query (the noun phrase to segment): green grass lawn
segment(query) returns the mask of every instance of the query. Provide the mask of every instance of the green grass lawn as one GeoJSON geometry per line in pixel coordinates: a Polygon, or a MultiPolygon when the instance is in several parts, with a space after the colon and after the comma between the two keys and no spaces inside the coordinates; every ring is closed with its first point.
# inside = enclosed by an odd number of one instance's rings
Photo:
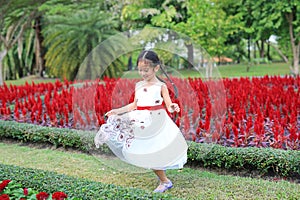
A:
{"type": "MultiPolygon", "coordinates": [[[[216,77],[220,78],[235,77],[247,77],[260,76],[271,75],[269,76],[279,75],[283,76],[284,75],[290,75],[290,73],[289,64],[285,63],[273,63],[269,64],[259,64],[250,66],[250,67],[247,72],[247,64],[222,65],[214,67],[213,70],[213,76],[216,77]]],[[[190,78],[199,77],[205,77],[206,75],[206,68],[192,69],[189,70],[185,69],[181,70],[177,70],[172,68],[168,68],[167,70],[169,74],[171,74],[178,77],[183,78],[192,77],[190,78]]],[[[125,71],[122,77],[125,78],[138,78],[140,77],[137,71],[133,69],[133,71],[125,71]]]]}
{"type": "Polygon", "coordinates": [[[25,77],[17,80],[7,80],[4,82],[8,85],[12,84],[13,85],[22,85],[26,83],[31,84],[32,82],[37,83],[41,83],[54,82],[58,79],[52,78],[54,79],[50,78],[40,78],[36,76],[27,76],[29,77],[25,77]]]}
{"type": "MultiPolygon", "coordinates": [[[[157,186],[157,179],[152,171],[143,171],[136,174],[136,171],[122,170],[122,167],[115,163],[111,163],[111,158],[104,157],[99,155],[95,156],[77,152],[56,150],[46,148],[41,149],[15,144],[0,143],[0,150],[3,154],[0,158],[1,163],[9,165],[14,165],[29,168],[53,171],[58,173],[76,177],[84,178],[95,181],[127,187],[133,187],[151,191],[157,186]]],[[[182,170],[167,170],[168,177],[174,182],[174,187],[167,192],[179,198],[188,199],[279,199],[300,199],[300,184],[296,184],[285,181],[274,182],[256,178],[249,178],[227,175],[222,175],[202,169],[194,169],[186,167],[182,170]]]]}
{"type": "MultiPolygon", "coordinates": [[[[272,64],[264,64],[254,65],[250,66],[249,70],[247,72],[247,64],[224,65],[214,67],[215,76],[217,76],[221,78],[234,77],[245,77],[260,76],[271,75],[269,76],[278,75],[289,75],[290,73],[289,65],[285,63],[276,63],[272,64]]],[[[201,77],[204,73],[205,75],[205,69],[201,68],[198,70],[179,70],[178,72],[184,76],[185,77],[201,77]]]]}
{"type": "MultiPolygon", "coordinates": [[[[285,63],[273,63],[269,64],[264,64],[252,65],[247,72],[247,64],[222,65],[214,68],[214,75],[221,78],[232,77],[244,77],[261,76],[270,75],[270,76],[277,75],[290,75],[289,64],[285,63]]],[[[194,69],[189,70],[183,69],[185,70],[177,70],[173,68],[169,70],[172,75],[182,78],[193,77],[204,77],[206,69],[202,68],[198,70],[194,69]]],[[[15,85],[21,85],[27,83],[31,84],[33,80],[35,83],[46,82],[55,82],[56,79],[44,78],[39,78],[35,76],[28,76],[30,77],[25,77],[21,79],[15,80],[8,80],[4,82],[8,85],[12,84],[15,85]]],[[[136,70],[132,71],[125,71],[122,76],[122,78],[141,78],[136,70]]]]}
{"type": "Polygon", "coordinates": [[[250,66],[248,73],[247,70],[247,65],[243,64],[233,65],[227,65],[219,66],[218,68],[220,73],[222,77],[243,77],[260,76],[271,75],[269,76],[278,75],[289,75],[290,73],[289,64],[285,63],[274,63],[272,64],[264,64],[254,65],[250,66]]]}

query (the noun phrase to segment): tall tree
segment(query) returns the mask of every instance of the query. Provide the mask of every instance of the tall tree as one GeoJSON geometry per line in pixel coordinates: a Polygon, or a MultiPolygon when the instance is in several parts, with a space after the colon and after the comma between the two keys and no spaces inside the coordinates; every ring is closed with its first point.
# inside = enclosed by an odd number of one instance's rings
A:
{"type": "Polygon", "coordinates": [[[280,5],[280,3],[276,1],[276,5],[274,5],[273,3],[274,8],[278,8],[276,9],[281,12],[283,19],[280,24],[282,28],[283,28],[287,27],[288,28],[283,30],[288,30],[288,34],[289,36],[290,42],[293,58],[291,69],[292,73],[297,74],[299,74],[299,66],[300,46],[300,2],[297,0],[286,0],[281,3],[280,5]],[[278,7],[282,5],[283,3],[282,10],[281,10],[278,7]]]}
{"type": "MultiPolygon", "coordinates": [[[[166,31],[149,29],[145,29],[150,26],[154,27],[158,27],[170,29],[176,24],[186,21],[187,15],[186,1],[179,0],[149,1],[141,0],[136,4],[128,4],[123,7],[121,20],[124,21],[124,27],[128,29],[142,28],[146,31],[147,37],[147,42],[151,41],[154,37],[154,41],[153,42],[157,41],[157,38],[163,37],[167,34],[169,34],[168,39],[170,43],[172,39],[175,40],[177,36],[174,31],[166,31]],[[151,34],[147,31],[151,30],[151,34]]],[[[193,49],[191,43],[186,43],[186,46],[189,51],[187,56],[190,61],[190,65],[192,65],[192,51],[193,49]]],[[[144,34],[145,31],[142,31],[141,34],[144,34]]]]}
{"type": "Polygon", "coordinates": [[[296,0],[287,0],[279,1],[273,0],[264,2],[263,0],[264,9],[262,13],[262,17],[260,21],[261,25],[273,30],[273,34],[276,35],[279,43],[282,48],[285,48],[286,44],[288,44],[289,49],[286,53],[288,58],[290,59],[291,65],[290,69],[293,74],[299,74],[299,67],[300,45],[300,2],[296,0]],[[291,56],[289,56],[289,52],[291,52],[291,56]]]}
{"type": "Polygon", "coordinates": [[[224,2],[216,0],[207,0],[203,1],[191,0],[186,3],[188,17],[186,21],[181,22],[172,26],[173,29],[187,35],[196,43],[200,45],[207,50],[210,55],[215,56],[222,56],[227,49],[226,43],[227,37],[231,34],[233,34],[239,30],[241,26],[240,16],[238,15],[227,16],[225,12],[223,11],[222,6],[224,2]]]}
{"type": "MultiPolygon", "coordinates": [[[[4,84],[3,83],[3,60],[5,56],[6,56],[8,52],[17,42],[22,43],[22,39],[25,29],[29,27],[33,18],[35,18],[37,11],[37,9],[43,1],[28,0],[19,0],[11,1],[5,0],[0,8],[0,40],[2,44],[0,47],[1,48],[0,55],[0,85],[4,84]]],[[[19,55],[21,51],[20,49],[19,55]]]]}
{"type": "MultiPolygon", "coordinates": [[[[271,0],[267,1],[263,0],[254,1],[248,0],[242,0],[244,7],[240,7],[240,13],[241,11],[246,19],[250,17],[251,23],[248,27],[248,32],[255,36],[255,41],[261,40],[263,44],[272,34],[276,35],[279,43],[283,50],[288,42],[291,54],[292,60],[291,72],[295,74],[299,74],[299,64],[300,42],[300,2],[297,0],[282,0],[284,1],[271,0]],[[248,12],[244,11],[248,7],[248,12]]],[[[283,53],[276,46],[276,50],[281,54],[283,53]]],[[[286,60],[289,56],[281,55],[286,60]]],[[[259,46],[261,50],[262,53],[262,46],[259,46]]],[[[286,52],[287,55],[290,52],[286,52]]]]}
{"type": "Polygon", "coordinates": [[[42,15],[35,17],[33,28],[34,28],[35,38],[35,43],[34,41],[35,47],[35,57],[36,69],[40,77],[43,77],[43,73],[45,69],[45,65],[44,56],[45,52],[44,48],[42,44],[44,39],[41,32],[42,32],[42,19],[43,21],[42,15]]]}
{"type": "MultiPolygon", "coordinates": [[[[91,51],[103,41],[116,33],[116,29],[117,25],[116,21],[111,18],[108,12],[106,12],[99,8],[92,8],[88,9],[78,9],[77,11],[73,11],[66,14],[58,14],[46,16],[47,27],[43,31],[43,35],[46,37],[44,43],[48,50],[45,56],[46,62],[46,66],[51,74],[58,77],[65,78],[73,80],[75,78],[81,64],[91,51]]],[[[112,69],[112,70],[121,71],[121,68],[112,69]]],[[[107,74],[113,77],[112,71],[107,74]]]]}

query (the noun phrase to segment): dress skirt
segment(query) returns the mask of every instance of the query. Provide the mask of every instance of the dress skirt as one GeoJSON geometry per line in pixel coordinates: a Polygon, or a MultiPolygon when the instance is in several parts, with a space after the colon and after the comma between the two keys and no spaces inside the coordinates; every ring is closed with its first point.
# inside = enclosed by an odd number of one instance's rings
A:
{"type": "Polygon", "coordinates": [[[95,138],[95,143],[98,148],[101,144],[106,143],[116,156],[128,163],[142,168],[162,170],[169,169],[176,169],[183,168],[183,166],[187,161],[187,152],[188,146],[180,130],[177,126],[171,119],[165,110],[166,109],[160,109],[156,110],[136,110],[120,115],[113,115],[109,117],[106,123],[101,126],[95,138]]]}

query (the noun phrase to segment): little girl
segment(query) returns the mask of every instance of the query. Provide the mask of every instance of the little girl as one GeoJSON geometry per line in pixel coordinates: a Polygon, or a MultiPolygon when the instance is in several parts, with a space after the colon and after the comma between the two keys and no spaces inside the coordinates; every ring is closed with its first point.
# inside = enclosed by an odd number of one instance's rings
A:
{"type": "Polygon", "coordinates": [[[152,169],[161,182],[154,192],[163,192],[173,187],[172,181],[168,179],[165,172],[166,169],[178,169],[183,167],[187,160],[187,144],[182,134],[179,129],[169,116],[165,109],[165,106],[169,112],[180,111],[178,104],[172,102],[166,84],[159,79],[156,74],[161,67],[160,61],[156,53],[152,51],[142,51],[139,56],[137,61],[138,67],[138,71],[143,80],[137,83],[135,87],[135,97],[133,102],[123,107],[117,109],[113,109],[106,113],[108,119],[106,123],[101,126],[95,138],[95,143],[98,148],[101,144],[106,143],[114,153],[117,156],[124,161],[131,164],[148,169],[152,169]]]}

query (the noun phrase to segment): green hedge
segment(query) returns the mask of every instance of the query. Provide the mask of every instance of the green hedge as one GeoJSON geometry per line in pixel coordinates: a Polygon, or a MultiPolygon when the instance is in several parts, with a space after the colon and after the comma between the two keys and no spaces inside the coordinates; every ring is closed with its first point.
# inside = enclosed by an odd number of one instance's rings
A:
{"type": "MultiPolygon", "coordinates": [[[[240,148],[226,147],[215,144],[206,144],[191,142],[189,142],[188,157],[188,163],[192,165],[207,167],[214,167],[235,170],[250,170],[259,171],[262,175],[269,174],[278,175],[288,177],[300,177],[300,151],[274,149],[272,148],[258,148],[254,147],[240,148]]],[[[25,142],[40,143],[48,143],[56,147],[73,148],[89,153],[96,151],[102,153],[111,154],[111,152],[106,145],[101,146],[101,150],[95,149],[94,140],[95,133],[93,132],[73,130],[73,129],[46,127],[30,124],[14,122],[14,121],[0,121],[0,138],[10,138],[25,142]]]]}
{"type": "Polygon", "coordinates": [[[15,139],[19,141],[25,142],[38,143],[44,143],[53,145],[57,148],[59,147],[70,148],[74,148],[80,150],[84,152],[96,151],[100,151],[106,153],[112,153],[107,146],[103,145],[100,149],[96,149],[94,143],[95,132],[87,131],[82,131],[73,129],[65,128],[48,127],[31,124],[25,123],[20,123],[13,121],[6,121],[0,120],[0,138],[4,138],[15,139]]]}
{"type": "Polygon", "coordinates": [[[0,182],[7,179],[12,180],[20,184],[24,187],[34,189],[40,192],[43,191],[48,193],[52,193],[58,191],[62,191],[67,194],[69,198],[73,198],[85,200],[98,199],[117,199],[115,200],[124,199],[179,199],[169,194],[165,194],[155,193],[135,188],[126,188],[118,186],[111,184],[106,184],[98,182],[90,181],[85,179],[81,179],[46,171],[34,169],[24,168],[13,166],[0,164],[0,182]]]}
{"type": "Polygon", "coordinates": [[[261,148],[251,147],[243,148],[225,147],[220,145],[214,144],[200,144],[193,142],[189,142],[188,158],[189,162],[195,165],[206,167],[210,167],[227,169],[236,170],[250,170],[259,171],[262,175],[267,174],[278,175],[286,177],[300,178],[300,151],[287,150],[283,150],[271,148],[261,148]]]}

